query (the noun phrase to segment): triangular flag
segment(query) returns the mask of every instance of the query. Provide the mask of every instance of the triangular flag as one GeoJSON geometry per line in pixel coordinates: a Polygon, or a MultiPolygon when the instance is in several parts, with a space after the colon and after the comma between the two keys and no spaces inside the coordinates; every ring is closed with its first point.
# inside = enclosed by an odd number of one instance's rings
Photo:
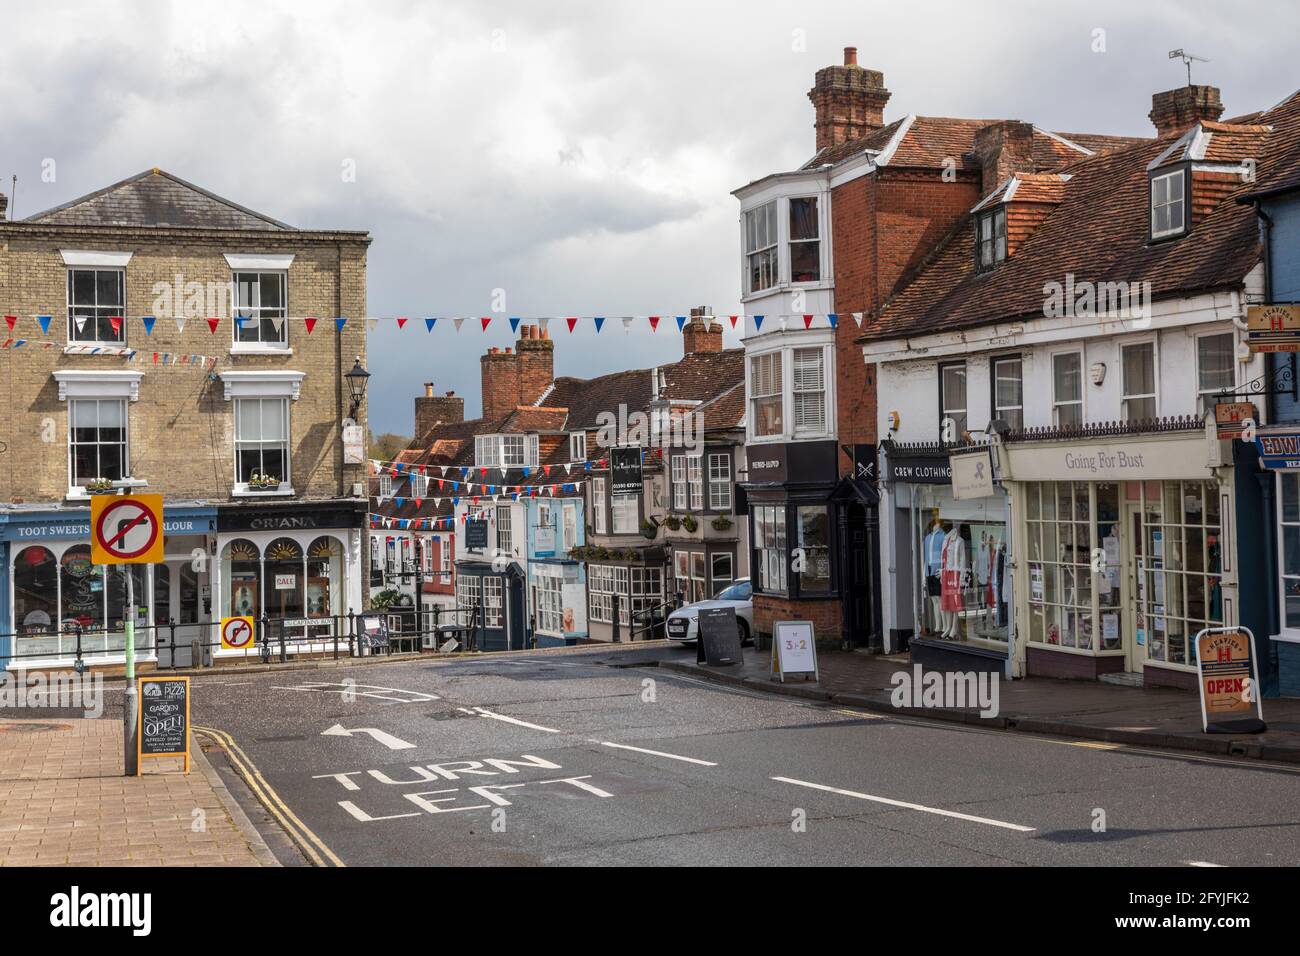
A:
{"type": "Polygon", "coordinates": [[[863,313],[859,312],[853,312],[852,315],[858,327],[860,328],[863,320],[863,313]]]}
{"type": "Polygon", "coordinates": [[[86,316],[77,315],[74,319],[78,332],[83,332],[86,321],[86,316]]]}
{"type": "Polygon", "coordinates": [[[465,320],[463,317],[452,318],[457,334],[460,330],[465,320]]]}
{"type": "Polygon", "coordinates": [[[544,336],[549,327],[549,317],[539,318],[539,326],[544,336]]]}
{"type": "Polygon", "coordinates": [[[425,318],[426,330],[431,332],[436,324],[437,318],[435,317],[425,318]]]}
{"type": "Polygon", "coordinates": [[[183,333],[186,321],[186,317],[182,316],[177,316],[175,319],[178,333],[183,333]]]}
{"type": "Polygon", "coordinates": [[[156,320],[154,316],[143,316],[141,320],[147,335],[151,335],[156,320]]]}
{"type": "Polygon", "coordinates": [[[809,314],[804,314],[803,317],[804,324],[806,329],[810,328],[813,319],[813,315],[809,314]]]}
{"type": "Polygon", "coordinates": [[[212,333],[215,334],[219,325],[220,320],[219,317],[207,317],[207,323],[212,333]]]}
{"type": "Polygon", "coordinates": [[[115,335],[120,332],[123,319],[119,316],[111,316],[109,319],[111,327],[115,335]]]}
{"type": "Polygon", "coordinates": [[[686,322],[686,316],[679,315],[675,317],[678,327],[680,333],[682,331],[686,322]]]}
{"type": "Polygon", "coordinates": [[[347,321],[347,317],[340,317],[335,317],[336,330],[340,332],[344,329],[347,321]]]}
{"type": "Polygon", "coordinates": [[[377,328],[380,320],[376,317],[367,317],[366,320],[367,332],[374,332],[377,328]]]}
{"type": "Polygon", "coordinates": [[[307,333],[311,334],[313,331],[317,322],[317,319],[313,317],[305,317],[304,321],[307,333]]]}
{"type": "Polygon", "coordinates": [[[649,316],[649,320],[652,330],[653,331],[657,331],[657,326],[659,322],[660,318],[659,316],[649,316]]]}
{"type": "Polygon", "coordinates": [[[761,325],[765,317],[766,316],[760,315],[755,315],[753,316],[755,327],[756,332],[761,329],[761,325]]]}
{"type": "Polygon", "coordinates": [[[408,320],[408,317],[396,317],[396,323],[398,328],[402,329],[408,320]]]}
{"type": "Polygon", "coordinates": [[[623,324],[625,333],[629,332],[631,327],[634,320],[634,316],[626,316],[621,319],[623,324]]]}
{"type": "Polygon", "coordinates": [[[593,319],[596,332],[599,333],[601,330],[605,320],[605,317],[601,316],[597,316],[593,319]]]}
{"type": "Polygon", "coordinates": [[[838,314],[832,313],[827,314],[827,318],[832,328],[838,328],[838,314]]]}
{"type": "Polygon", "coordinates": [[[520,317],[510,317],[508,321],[509,321],[512,332],[516,332],[521,321],[520,317]]]}
{"type": "Polygon", "coordinates": [[[568,327],[569,332],[572,333],[577,321],[577,317],[567,317],[565,321],[568,327]]]}
{"type": "Polygon", "coordinates": [[[490,323],[491,317],[484,316],[480,318],[482,329],[484,332],[490,323]]]}
{"type": "MultiPolygon", "coordinates": [[[[17,315],[5,315],[4,318],[9,330],[12,332],[15,326],[17,319],[17,315]]],[[[118,321],[120,322],[120,317],[118,321]]]]}
{"type": "Polygon", "coordinates": [[[729,318],[731,326],[734,330],[738,317],[737,315],[730,315],[729,318]]]}

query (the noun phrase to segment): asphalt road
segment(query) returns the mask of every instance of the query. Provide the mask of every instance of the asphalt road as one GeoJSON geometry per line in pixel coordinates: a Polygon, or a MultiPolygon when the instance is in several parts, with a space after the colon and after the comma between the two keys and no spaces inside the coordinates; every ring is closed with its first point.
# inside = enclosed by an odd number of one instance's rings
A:
{"type": "Polygon", "coordinates": [[[579,864],[834,865],[1300,865],[1300,810],[1295,769],[1249,761],[1225,761],[876,715],[723,687],[631,661],[694,654],[674,648],[410,662],[252,675],[216,673],[193,680],[193,723],[220,729],[261,776],[278,810],[322,861],[358,865],[575,865],[579,864]]]}

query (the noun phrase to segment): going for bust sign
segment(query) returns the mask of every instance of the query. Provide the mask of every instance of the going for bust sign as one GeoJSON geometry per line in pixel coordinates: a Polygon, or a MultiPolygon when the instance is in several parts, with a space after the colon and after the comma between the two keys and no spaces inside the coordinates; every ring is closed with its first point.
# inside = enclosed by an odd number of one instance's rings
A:
{"type": "Polygon", "coordinates": [[[1257,670],[1255,665],[1253,633],[1247,628],[1240,626],[1201,630],[1196,637],[1200,693],[1204,733],[1258,733],[1266,729],[1263,719],[1257,670]]]}

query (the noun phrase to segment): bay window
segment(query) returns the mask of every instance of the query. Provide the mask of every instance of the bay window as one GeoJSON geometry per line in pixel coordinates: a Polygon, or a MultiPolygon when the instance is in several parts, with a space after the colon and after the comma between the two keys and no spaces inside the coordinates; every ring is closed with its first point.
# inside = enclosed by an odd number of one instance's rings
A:
{"type": "Polygon", "coordinates": [[[814,282],[820,280],[820,253],[818,213],[818,201],[816,197],[789,199],[789,250],[791,274],[791,281],[795,283],[814,282]]]}
{"type": "Polygon", "coordinates": [[[826,429],[826,398],[824,361],[825,354],[822,348],[800,348],[793,350],[793,405],[795,433],[823,433],[826,429]]]}
{"type": "Polygon", "coordinates": [[[751,356],[749,383],[753,435],[761,437],[782,435],[784,427],[783,417],[782,358],[780,351],[751,356]]]}
{"type": "Polygon", "coordinates": [[[784,504],[776,505],[760,505],[752,507],[753,517],[752,537],[759,588],[763,593],[784,593],[787,589],[787,566],[788,560],[786,536],[786,513],[784,504]]]}
{"type": "Polygon", "coordinates": [[[745,231],[745,253],[746,289],[748,293],[758,292],[776,285],[778,278],[778,238],[776,200],[774,200],[744,213],[745,231]]]}

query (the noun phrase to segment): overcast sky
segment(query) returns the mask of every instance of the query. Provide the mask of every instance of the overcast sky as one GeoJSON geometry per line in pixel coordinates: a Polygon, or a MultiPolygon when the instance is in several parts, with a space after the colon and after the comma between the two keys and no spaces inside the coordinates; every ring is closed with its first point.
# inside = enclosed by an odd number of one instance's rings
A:
{"type": "MultiPolygon", "coordinates": [[[[739,238],[733,189],[766,173],[794,168],[814,153],[813,112],[806,96],[817,68],[842,61],[842,46],[857,45],[862,66],[882,70],[891,92],[886,121],[911,113],[1021,119],[1055,130],[1147,135],[1151,93],[1184,84],[1184,67],[1166,54],[1178,46],[1212,61],[1194,66],[1193,81],[1220,86],[1227,116],[1271,106],[1295,90],[1296,3],[1102,2],[829,3],[795,2],[359,2],[41,2],[5,10],[6,62],[0,73],[0,177],[18,174],[17,215],[21,218],[155,166],[296,226],[370,230],[368,295],[370,315],[487,315],[494,289],[505,289],[509,315],[678,314],[704,304],[720,315],[738,311],[739,238]],[[41,163],[56,160],[56,182],[41,182],[41,163]]],[[[467,415],[479,412],[479,353],[513,338],[503,320],[488,332],[382,324],[369,343],[371,428],[410,432],[413,398],[427,379],[467,396],[467,415]]],[[[587,375],[674,360],[681,341],[668,319],[654,336],[611,323],[599,337],[554,323],[557,373],[587,375]]]]}

